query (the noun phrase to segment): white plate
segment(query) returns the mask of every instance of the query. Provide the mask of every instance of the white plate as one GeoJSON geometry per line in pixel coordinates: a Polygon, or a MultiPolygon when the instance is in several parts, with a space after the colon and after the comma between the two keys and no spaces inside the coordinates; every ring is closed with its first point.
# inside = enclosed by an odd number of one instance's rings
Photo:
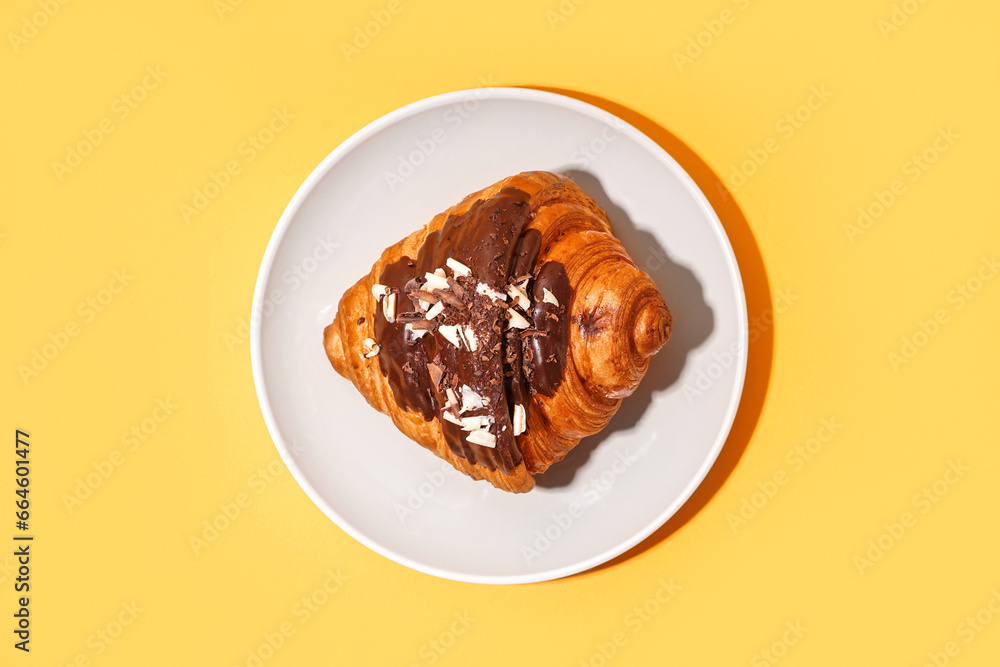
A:
{"type": "Polygon", "coordinates": [[[338,526],[369,548],[405,566],[440,577],[469,582],[500,584],[549,580],[592,568],[635,546],[673,515],[704,478],[724,443],[737,410],[746,367],[747,319],[743,287],[732,250],[717,216],[695,183],[660,146],[610,113],[566,96],[518,88],[485,88],[444,94],[412,103],[371,123],[336,148],[309,176],[284,211],[264,255],[251,308],[251,344],[254,379],[264,419],[285,462],[306,493],[338,526]],[[369,407],[351,384],[333,371],[322,346],[322,330],[332,319],[342,292],[367,272],[382,251],[466,195],[507,176],[526,170],[566,172],[607,210],[613,227],[638,265],[652,275],[675,316],[674,336],[654,359],[644,382],[603,433],[581,443],[528,494],[511,495],[467,478],[398,432],[388,418],[369,407]]]}

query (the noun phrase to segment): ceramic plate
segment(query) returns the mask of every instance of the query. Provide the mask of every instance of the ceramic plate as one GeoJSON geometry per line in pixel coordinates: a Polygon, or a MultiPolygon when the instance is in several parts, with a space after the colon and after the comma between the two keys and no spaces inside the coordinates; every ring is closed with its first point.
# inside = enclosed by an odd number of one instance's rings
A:
{"type": "Polygon", "coordinates": [[[371,123],[336,148],[307,178],[281,216],[263,258],[252,305],[251,342],[254,380],[265,422],[283,459],[304,491],[340,528],[371,549],[400,564],[435,576],[490,585],[552,580],[591,568],[640,543],[679,509],[708,472],[725,441],[737,409],[746,368],[747,318],[743,287],[731,246],[713,209],[687,173],[656,143],[608,112],[569,97],[529,89],[485,88],[443,94],[410,104],[371,123]],[[536,479],[537,487],[529,494],[509,494],[464,476],[398,432],[387,417],[370,408],[351,383],[333,371],[322,346],[322,329],[332,321],[342,292],[370,270],[379,253],[467,195],[509,175],[528,170],[549,170],[568,174],[607,211],[614,230],[636,263],[653,277],[675,317],[673,338],[651,362],[649,373],[604,432],[584,441],[563,461],[536,479]]]}

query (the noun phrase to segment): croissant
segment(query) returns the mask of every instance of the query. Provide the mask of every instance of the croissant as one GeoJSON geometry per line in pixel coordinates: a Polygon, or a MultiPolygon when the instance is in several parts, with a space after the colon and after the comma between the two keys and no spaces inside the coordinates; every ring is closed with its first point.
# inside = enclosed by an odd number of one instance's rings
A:
{"type": "Polygon", "coordinates": [[[324,329],[324,348],[335,371],[351,381],[375,409],[389,416],[401,432],[469,476],[509,492],[522,493],[534,488],[533,477],[564,458],[581,439],[601,431],[645,374],[649,359],[670,338],[672,315],[650,277],[637,267],[612,232],[604,211],[574,183],[563,175],[537,171],[512,176],[470,195],[382,253],[369,272],[342,295],[334,321],[324,329]]]}

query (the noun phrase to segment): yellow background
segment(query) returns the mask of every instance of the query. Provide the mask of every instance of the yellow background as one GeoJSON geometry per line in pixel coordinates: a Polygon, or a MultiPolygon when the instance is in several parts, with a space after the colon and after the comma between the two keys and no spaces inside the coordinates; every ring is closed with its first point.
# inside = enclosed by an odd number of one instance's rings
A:
{"type": "Polygon", "coordinates": [[[342,50],[389,2],[232,3],[10,0],[0,9],[1,281],[3,454],[0,458],[0,661],[5,665],[252,665],[268,635],[293,630],[262,665],[760,665],[926,664],[988,665],[1000,659],[1000,618],[988,606],[1000,583],[997,339],[1000,285],[984,262],[1000,251],[996,186],[1000,107],[1000,10],[993,2],[801,2],[778,0],[612,3],[605,0],[519,0],[502,4],[408,0],[350,60],[342,50]],[[752,349],[747,396],[721,460],[687,508],[642,546],[596,571],[537,585],[491,587],[439,580],[392,563],[350,539],[312,504],[283,467],[258,410],[244,329],[260,260],[279,215],[303,179],[339,142],[386,112],[426,96],[487,83],[561,89],[620,113],[676,153],[706,190],[717,176],[730,186],[709,193],[734,241],[761,336],[752,349]],[[13,649],[13,435],[17,427],[32,433],[32,652],[13,649]],[[181,211],[231,159],[241,170],[196,216],[181,211]],[[295,116],[253,160],[239,146],[268,125],[275,108],[295,116]],[[106,119],[112,129],[68,174],[53,166],[106,119]],[[189,540],[239,498],[246,504],[228,528],[197,550],[189,540]],[[859,235],[849,233],[859,214],[898,180],[902,193],[859,235]],[[36,376],[21,371],[72,322],[80,328],[36,376]],[[818,435],[824,418],[841,425],[804,466],[788,453],[818,435]],[[660,581],[683,587],[668,603],[654,603],[660,581]],[[65,501],[90,475],[96,486],[79,504],[65,501]],[[912,156],[926,152],[934,164],[913,173],[912,156]],[[814,86],[830,98],[803,112],[814,86]],[[767,162],[742,166],[770,140],[767,162]],[[789,137],[784,116],[808,116],[789,137]],[[312,596],[325,602],[306,615],[299,601],[312,596]],[[956,297],[958,284],[979,289],[969,301],[956,297]],[[905,339],[922,344],[900,364],[905,339]],[[134,427],[147,432],[139,443],[122,438],[134,427]],[[657,611],[637,624],[634,607],[657,611]],[[144,97],[125,113],[121,97],[144,97]],[[177,407],[156,413],[157,398],[177,407]],[[795,298],[779,308],[778,290],[795,298]],[[104,298],[99,314],[85,303],[104,298]],[[944,324],[927,324],[942,309],[944,324]]]}

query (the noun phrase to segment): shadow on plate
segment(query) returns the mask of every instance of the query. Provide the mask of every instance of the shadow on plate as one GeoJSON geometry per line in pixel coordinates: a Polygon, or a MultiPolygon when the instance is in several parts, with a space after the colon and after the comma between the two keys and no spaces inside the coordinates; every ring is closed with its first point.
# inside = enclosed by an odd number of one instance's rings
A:
{"type": "Polygon", "coordinates": [[[616,236],[640,269],[651,275],[679,326],[674,327],[666,349],[669,353],[657,354],[652,357],[646,374],[636,391],[626,399],[607,427],[597,434],[581,441],[561,462],[535,478],[536,484],[544,488],[554,488],[567,486],[601,443],[616,432],[633,428],[650,405],[654,394],[674,384],[684,368],[688,354],[706,340],[713,330],[714,322],[713,312],[704,299],[704,290],[694,273],[688,268],[673,261],[654,235],[629,218],[625,211],[609,199],[598,179],[588,172],[569,169],[562,172],[580,186],[606,213],[616,236]]]}
{"type": "MultiPolygon", "coordinates": [[[[771,327],[754,323],[770,321],[765,316],[772,312],[771,294],[764,264],[749,224],[732,195],[722,181],[700,157],[677,137],[651,119],[618,103],[578,91],[527,85],[522,86],[572,97],[612,113],[638,129],[669,153],[693,179],[709,201],[721,221],[736,255],[745,289],[750,332],[746,378],[738,410],[726,442],[711,470],[689,499],[667,522],[639,544],[608,562],[575,576],[580,577],[619,565],[659,544],[687,524],[723,486],[739,462],[756,428],[769,384],[773,351],[773,332],[771,327]]],[[[711,330],[711,313],[698,312],[697,299],[677,302],[692,307],[696,320],[693,332],[681,334],[681,326],[675,330],[685,354],[674,353],[675,338],[668,343],[672,352],[661,365],[651,362],[647,377],[604,431],[631,428],[648,404],[653,392],[668,386],[677,376],[690,349],[694,339],[703,340],[711,330]],[[681,361],[668,361],[675,354],[681,361]],[[629,407],[633,400],[637,405],[629,407]]],[[[679,279],[678,289],[694,288],[700,297],[700,287],[687,269],[676,265],[665,267],[674,274],[653,275],[659,287],[666,289],[668,278],[679,279]]],[[[570,453],[582,448],[583,462],[598,444],[584,441],[570,453]]],[[[594,183],[587,183],[585,174],[581,186],[589,193],[594,183]]],[[[573,466],[568,455],[565,463],[571,463],[570,475],[579,468],[580,462],[573,466]]],[[[558,485],[558,479],[541,481],[541,485],[558,485]]],[[[670,289],[664,295],[670,307],[674,309],[669,297],[675,290],[670,289]]],[[[619,221],[611,217],[615,207],[610,203],[612,211],[606,209],[613,224],[619,221]]],[[[630,250],[643,246],[622,242],[630,250]]],[[[599,440],[604,432],[589,440],[599,440]]],[[[678,310],[677,321],[682,321],[678,310]]]]}

